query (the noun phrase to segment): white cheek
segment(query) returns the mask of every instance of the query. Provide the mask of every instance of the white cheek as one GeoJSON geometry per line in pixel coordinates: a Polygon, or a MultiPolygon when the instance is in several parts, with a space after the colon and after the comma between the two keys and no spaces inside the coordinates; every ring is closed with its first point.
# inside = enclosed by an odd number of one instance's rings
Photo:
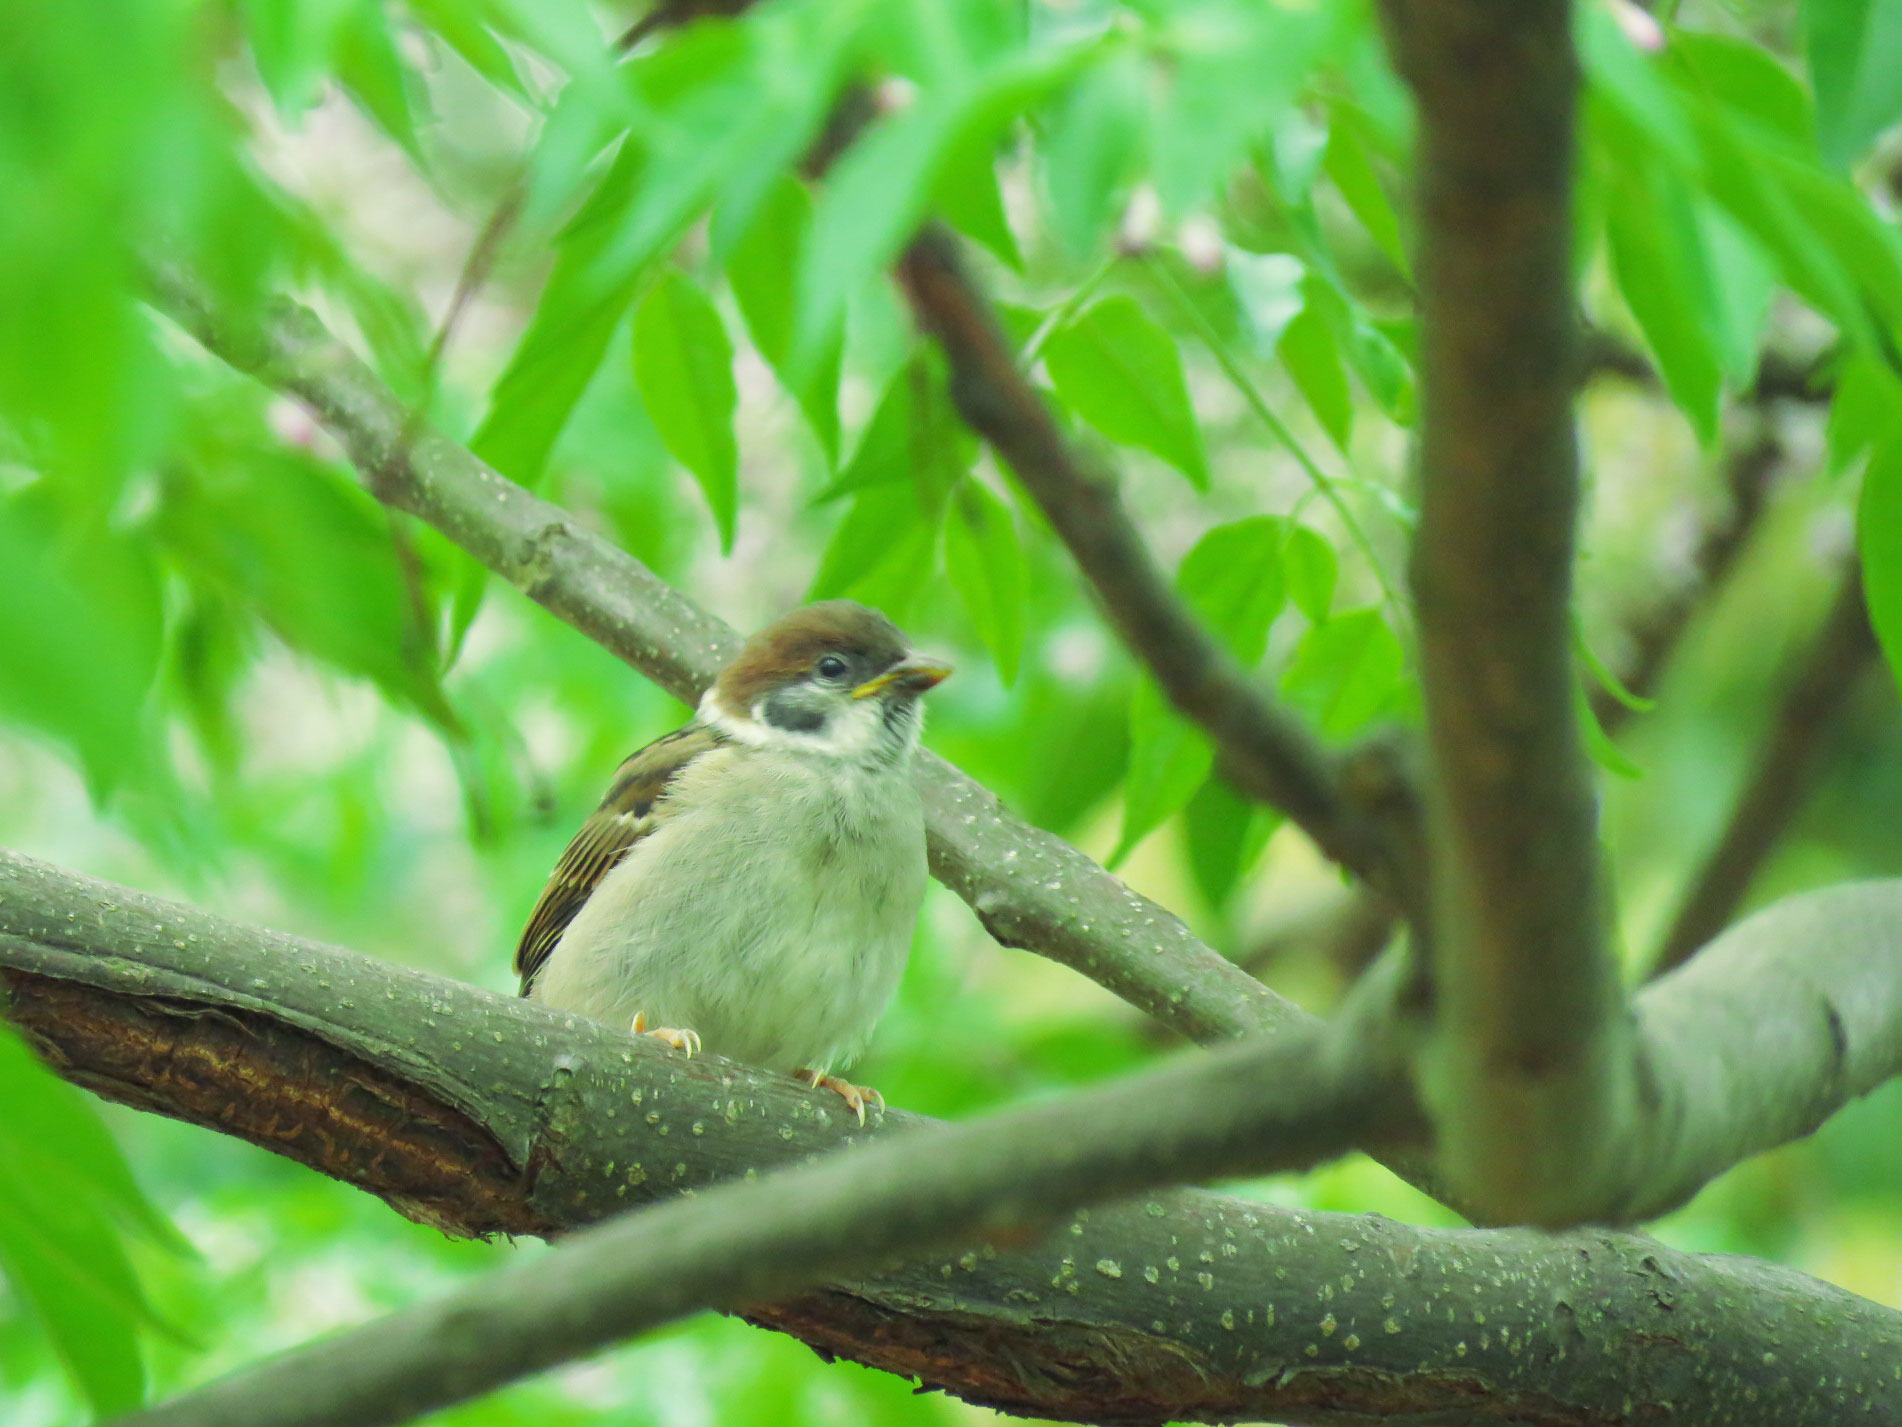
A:
{"type": "Polygon", "coordinates": [[[816,732],[791,735],[800,746],[821,754],[843,758],[861,758],[879,749],[885,738],[878,701],[873,699],[853,699],[833,711],[823,729],[816,732]]]}
{"type": "Polygon", "coordinates": [[[923,723],[923,707],[913,702],[909,717],[894,726],[886,724],[884,699],[845,699],[833,709],[823,729],[809,733],[777,727],[765,719],[763,707],[756,705],[749,716],[737,716],[710,689],[699,704],[698,717],[736,742],[750,747],[803,753],[860,762],[888,762],[916,746],[923,723]]]}

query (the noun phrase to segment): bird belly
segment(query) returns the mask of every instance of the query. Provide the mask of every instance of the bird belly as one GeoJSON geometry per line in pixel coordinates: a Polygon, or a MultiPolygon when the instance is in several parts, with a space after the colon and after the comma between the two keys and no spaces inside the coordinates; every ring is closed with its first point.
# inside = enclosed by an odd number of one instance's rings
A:
{"type": "Polygon", "coordinates": [[[728,786],[655,830],[605,877],[556,945],[531,994],[547,1005],[625,1027],[639,1011],[649,1024],[695,1030],[705,1050],[771,1069],[841,1069],[863,1048],[902,975],[925,883],[922,817],[909,778],[879,780],[902,784],[899,797],[880,797],[835,778],[816,779],[783,772],[756,787],[728,786]]]}

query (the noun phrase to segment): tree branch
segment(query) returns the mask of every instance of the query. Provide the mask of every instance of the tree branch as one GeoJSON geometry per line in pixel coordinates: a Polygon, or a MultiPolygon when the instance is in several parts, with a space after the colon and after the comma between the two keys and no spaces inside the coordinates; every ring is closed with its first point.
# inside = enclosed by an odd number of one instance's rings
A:
{"type": "Polygon", "coordinates": [[[1413,558],[1429,748],[1436,1022],[1423,1088],[1440,1130],[1444,1168],[1491,1215],[1519,1222],[1565,1223],[1589,1212],[1609,1187],[1617,1138],[1636,1101],[1617,974],[1602,928],[1595,799],[1577,725],[1570,617],[1578,477],[1571,409],[1577,353],[1570,266],[1576,67],[1565,0],[1384,0],[1395,64],[1414,92],[1419,116],[1421,351],[1421,515],[1413,558]]]}
{"type": "MultiPolygon", "coordinates": [[[[1419,1230],[1378,1218],[1304,1213],[1189,1190],[1082,1211],[1038,1243],[930,1259],[744,1312],[820,1347],[1015,1412],[1087,1422],[1264,1419],[1326,1424],[1448,1420],[1584,1424],[1669,1419],[1801,1427],[1902,1408],[1902,1316],[1794,1273],[1745,1260],[1677,1254],[1640,1235],[1419,1230]]],[[[861,1132],[836,1098],[712,1057],[687,1062],[657,1046],[540,1008],[0,854],[0,975],[9,1015],[66,1076],[107,1096],[243,1137],[375,1193],[451,1233],[556,1234],[622,1209],[903,1131],[908,1155],[956,1134],[895,1112],[861,1132]]],[[[1841,1048],[1829,1075],[1794,1093],[1812,1119],[1865,1084],[1901,1041],[1892,928],[1902,921],[1902,886],[1822,893],[1752,921],[1639,999],[1644,1025],[1695,1055],[1738,1044],[1709,1094],[1743,1093],[1737,1121],[1749,1125],[1806,1041],[1841,1048]],[[1842,974],[1835,1035],[1818,994],[1818,971],[1842,974]],[[1774,1054],[1767,1066],[1739,1032],[1747,1025],[1774,1054]]],[[[1118,1132],[1120,1121],[1058,1117],[1058,1143],[1118,1132]]],[[[568,1279],[536,1334],[559,1333],[584,1285],[568,1279]]],[[[1002,1214],[1040,1215],[1035,1193],[1021,1189],[1002,1214]]],[[[302,1400],[279,1398],[243,1421],[260,1424],[302,1400]]],[[[874,1155],[856,1151],[838,1163],[857,1173],[874,1155]]],[[[514,1300],[491,1278],[486,1299],[514,1300]]],[[[1192,1122],[1208,1107],[1180,1102],[1192,1122]]]]}
{"type": "Polygon", "coordinates": [[[1396,837],[1413,842],[1411,794],[1395,765],[1353,767],[1324,747],[1295,715],[1270,699],[1212,637],[1159,568],[1123,506],[1113,480],[1088,468],[1068,446],[1037,392],[1024,376],[989,304],[960,258],[955,237],[933,223],[914,240],[899,262],[898,274],[921,327],[939,342],[949,361],[953,399],[966,422],[1007,461],[1073,557],[1126,647],[1143,663],[1176,710],[1198,725],[1214,742],[1225,774],[1241,790],[1282,810],[1329,857],[1411,908],[1421,906],[1408,876],[1418,860],[1415,849],[1396,847],[1396,837]]]}
{"type": "Polygon", "coordinates": [[[1760,868],[1804,802],[1821,768],[1831,729],[1859,683],[1859,676],[1876,662],[1879,651],[1865,605],[1859,566],[1852,561],[1799,673],[1778,710],[1771,733],[1719,839],[1695,875],[1656,959],[1654,975],[1681,965],[1731,921],[1760,868]]]}
{"type": "MultiPolygon", "coordinates": [[[[304,403],[342,445],[378,500],[423,519],[522,592],[688,703],[694,702],[740,643],[732,629],[670,587],[638,561],[479,461],[467,449],[418,424],[393,392],[304,308],[280,301],[261,317],[217,309],[188,274],[156,264],[147,283],[153,303],[222,360],[304,403]]],[[[967,902],[996,940],[1059,960],[1192,1039],[1211,1040],[1305,1022],[1310,1018],[1195,938],[1176,916],[1136,894],[1071,845],[1010,815],[990,791],[928,752],[919,758],[933,875],[967,902]]]]}

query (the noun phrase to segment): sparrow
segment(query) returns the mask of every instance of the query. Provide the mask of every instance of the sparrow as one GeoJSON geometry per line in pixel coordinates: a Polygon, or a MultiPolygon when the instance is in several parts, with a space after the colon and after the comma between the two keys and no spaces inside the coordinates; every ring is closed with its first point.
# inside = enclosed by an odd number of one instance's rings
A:
{"type": "Polygon", "coordinates": [[[849,600],[832,600],[792,611],[754,636],[707,690],[692,722],[637,751],[621,764],[603,800],[563,853],[523,932],[514,961],[524,995],[548,1007],[651,1035],[689,1055],[705,1050],[781,1072],[841,1095],[863,1124],[867,1096],[883,1099],[836,1076],[863,1049],[895,990],[905,965],[927,878],[923,811],[911,768],[923,725],[920,696],[950,675],[947,664],[917,655],[886,616],[849,600]]]}

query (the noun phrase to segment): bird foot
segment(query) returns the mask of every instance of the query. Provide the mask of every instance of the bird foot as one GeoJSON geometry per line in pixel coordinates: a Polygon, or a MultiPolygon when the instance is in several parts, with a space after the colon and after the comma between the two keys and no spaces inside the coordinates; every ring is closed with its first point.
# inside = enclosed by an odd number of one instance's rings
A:
{"type": "Polygon", "coordinates": [[[881,1112],[885,1107],[884,1096],[874,1088],[858,1086],[826,1072],[808,1069],[794,1071],[794,1078],[818,1089],[830,1090],[842,1097],[861,1125],[865,1123],[868,1098],[881,1112]]]}
{"type": "Polygon", "coordinates": [[[694,1030],[665,1027],[648,1027],[645,1012],[637,1012],[632,1021],[631,1028],[633,1033],[652,1037],[683,1053],[690,1058],[699,1053],[701,1048],[701,1037],[694,1030]]]}

